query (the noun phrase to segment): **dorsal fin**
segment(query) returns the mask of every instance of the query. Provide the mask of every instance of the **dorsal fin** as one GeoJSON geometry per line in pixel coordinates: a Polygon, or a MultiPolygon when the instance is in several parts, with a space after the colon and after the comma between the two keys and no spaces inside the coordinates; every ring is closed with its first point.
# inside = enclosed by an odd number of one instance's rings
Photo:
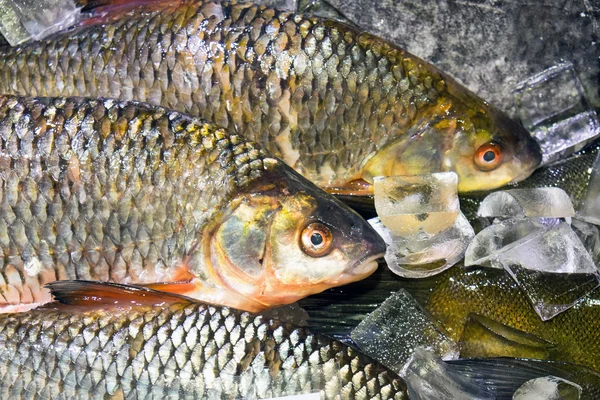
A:
{"type": "Polygon", "coordinates": [[[76,5],[82,9],[82,14],[83,18],[78,22],[77,26],[83,26],[107,23],[123,18],[126,14],[135,11],[136,13],[145,12],[149,12],[176,7],[190,0],[75,0],[76,5]]]}
{"type": "Polygon", "coordinates": [[[189,304],[195,301],[187,297],[175,294],[163,292],[137,286],[112,283],[78,280],[71,281],[57,281],[49,283],[45,286],[50,290],[55,302],[47,304],[48,307],[55,307],[60,305],[89,308],[106,308],[119,307],[117,308],[140,306],[150,306],[172,304],[189,304]]]}

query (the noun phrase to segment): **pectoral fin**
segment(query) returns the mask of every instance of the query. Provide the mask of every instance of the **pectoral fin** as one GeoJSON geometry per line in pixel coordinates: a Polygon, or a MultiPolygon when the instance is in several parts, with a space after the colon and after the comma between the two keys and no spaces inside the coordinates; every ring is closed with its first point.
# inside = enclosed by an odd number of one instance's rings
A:
{"type": "Polygon", "coordinates": [[[461,350],[460,356],[464,358],[485,357],[508,357],[542,359],[547,359],[552,358],[556,350],[555,345],[547,341],[536,336],[505,325],[489,318],[478,314],[470,314],[467,320],[461,337],[459,342],[461,350]]]}
{"type": "Polygon", "coordinates": [[[45,285],[50,291],[54,301],[41,307],[53,308],[64,306],[95,309],[98,308],[124,308],[138,306],[150,306],[179,303],[184,304],[194,302],[189,298],[171,293],[161,292],[144,287],[103,282],[87,281],[56,281],[45,285]]]}
{"type": "Polygon", "coordinates": [[[365,180],[357,179],[340,186],[330,187],[324,189],[331,194],[341,196],[373,196],[373,186],[365,180]]]}

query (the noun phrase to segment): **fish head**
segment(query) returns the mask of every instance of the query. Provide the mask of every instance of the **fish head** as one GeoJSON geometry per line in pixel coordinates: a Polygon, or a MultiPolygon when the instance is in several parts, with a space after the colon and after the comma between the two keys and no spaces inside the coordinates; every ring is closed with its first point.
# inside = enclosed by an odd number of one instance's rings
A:
{"type": "Polygon", "coordinates": [[[446,118],[454,121],[453,143],[446,152],[444,162],[447,169],[455,171],[459,178],[458,189],[460,193],[495,189],[507,184],[520,181],[526,178],[540,165],[542,158],[541,150],[538,143],[525,128],[502,112],[489,105],[465,89],[454,92],[453,106],[447,112],[446,118]]]}
{"type": "Polygon", "coordinates": [[[385,242],[364,219],[348,207],[308,181],[279,160],[275,160],[277,168],[269,168],[244,191],[238,194],[218,220],[213,231],[203,235],[203,270],[209,263],[214,277],[213,282],[254,302],[253,311],[278,305],[291,303],[309,295],[337,286],[364,279],[377,269],[377,259],[382,257],[386,249],[385,242]]]}

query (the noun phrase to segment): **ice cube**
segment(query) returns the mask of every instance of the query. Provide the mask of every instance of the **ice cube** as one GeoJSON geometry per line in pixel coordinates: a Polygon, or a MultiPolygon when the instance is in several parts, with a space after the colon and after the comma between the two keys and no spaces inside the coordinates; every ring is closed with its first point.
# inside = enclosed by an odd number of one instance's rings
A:
{"type": "Polygon", "coordinates": [[[458,177],[453,171],[426,175],[379,177],[374,177],[374,200],[377,213],[383,223],[387,227],[396,235],[401,236],[414,234],[420,231],[430,234],[435,234],[453,225],[460,211],[457,190],[458,177]]]}
{"type": "Polygon", "coordinates": [[[351,333],[351,338],[362,351],[395,371],[399,371],[408,359],[416,347],[421,346],[430,349],[445,359],[456,359],[459,351],[457,344],[443,332],[443,328],[403,289],[392,295],[383,302],[381,306],[367,316],[351,333]]]}
{"type": "Polygon", "coordinates": [[[531,131],[534,137],[540,141],[543,157],[542,166],[581,149],[587,143],[600,134],[600,124],[596,114],[588,103],[580,80],[571,63],[564,62],[554,66],[536,75],[517,85],[514,95],[520,118],[525,128],[531,131]]]}
{"type": "Polygon", "coordinates": [[[459,213],[455,223],[450,227],[436,234],[429,234],[423,231],[403,236],[397,236],[384,226],[378,218],[370,219],[370,223],[386,242],[388,246],[386,251],[385,258],[388,267],[397,275],[408,278],[422,278],[434,275],[443,271],[462,260],[467,247],[475,235],[473,229],[463,214],[459,213]]]}
{"type": "Polygon", "coordinates": [[[493,224],[479,232],[467,248],[465,254],[464,266],[472,266],[476,265],[502,269],[502,265],[498,260],[498,256],[512,247],[517,245],[531,234],[544,231],[548,228],[536,220],[530,219],[510,219],[493,224]]]}
{"type": "Polygon", "coordinates": [[[586,190],[579,202],[577,209],[577,218],[593,224],[600,225],[600,153],[599,153],[593,165],[589,182],[586,190]]]}
{"type": "Polygon", "coordinates": [[[29,40],[39,40],[51,34],[59,31],[73,25],[80,18],[80,9],[73,0],[0,0],[0,31],[9,43],[14,46],[29,40]]]}
{"type": "Polygon", "coordinates": [[[581,298],[585,296],[600,285],[600,275],[589,254],[575,233],[567,223],[562,223],[557,226],[546,230],[535,232],[508,249],[501,251],[498,255],[497,259],[514,279],[527,296],[538,314],[542,320],[548,320],[571,307],[581,298]]]}
{"type": "Polygon", "coordinates": [[[513,395],[513,400],[576,400],[580,399],[582,388],[577,384],[555,376],[547,376],[529,380],[522,385],[513,395]]]}
{"type": "Polygon", "coordinates": [[[429,400],[447,399],[480,400],[495,399],[494,394],[489,392],[488,389],[475,383],[468,377],[455,370],[452,366],[445,363],[441,360],[432,352],[423,348],[419,347],[414,352],[401,372],[401,376],[405,379],[410,399],[429,400]]]}
{"type": "Polygon", "coordinates": [[[552,187],[546,188],[524,189],[514,189],[492,193],[485,198],[480,205],[478,215],[482,217],[542,217],[565,218],[574,216],[575,212],[571,201],[567,193],[563,189],[552,187]]]}
{"type": "Polygon", "coordinates": [[[571,226],[573,230],[577,235],[588,252],[591,256],[596,266],[600,266],[600,233],[597,226],[576,219],[572,219],[571,226]]]}

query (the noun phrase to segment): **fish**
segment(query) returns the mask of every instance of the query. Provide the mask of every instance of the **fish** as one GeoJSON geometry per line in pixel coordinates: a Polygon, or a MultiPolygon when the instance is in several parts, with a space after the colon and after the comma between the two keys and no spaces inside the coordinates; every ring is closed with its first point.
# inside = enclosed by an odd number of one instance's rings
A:
{"type": "Polygon", "coordinates": [[[48,285],[56,301],[27,312],[0,315],[0,397],[15,399],[104,399],[108,398],[135,399],[264,399],[296,394],[316,393],[322,399],[407,399],[406,385],[399,376],[351,347],[324,336],[313,334],[303,328],[239,310],[211,305],[184,297],[133,286],[85,281],[55,281],[48,285]]]}
{"type": "Polygon", "coordinates": [[[7,312],[29,309],[52,299],[43,285],[54,280],[81,279],[146,285],[168,292],[184,294],[204,301],[254,311],[293,302],[305,296],[367,277],[377,268],[376,260],[385,253],[385,243],[362,217],[247,139],[195,117],[146,104],[105,99],[64,98],[25,98],[0,95],[0,311],[7,312]]]}
{"type": "Polygon", "coordinates": [[[528,177],[541,161],[540,146],[522,126],[425,61],[382,39],[337,21],[245,3],[202,1],[146,1],[132,2],[133,12],[122,2],[101,1],[77,27],[30,44],[0,48],[0,93],[19,95],[103,97],[142,101],[199,116],[259,143],[319,187],[337,195],[372,195],[373,177],[453,171],[459,176],[458,191],[463,192],[492,189],[528,177]]]}

